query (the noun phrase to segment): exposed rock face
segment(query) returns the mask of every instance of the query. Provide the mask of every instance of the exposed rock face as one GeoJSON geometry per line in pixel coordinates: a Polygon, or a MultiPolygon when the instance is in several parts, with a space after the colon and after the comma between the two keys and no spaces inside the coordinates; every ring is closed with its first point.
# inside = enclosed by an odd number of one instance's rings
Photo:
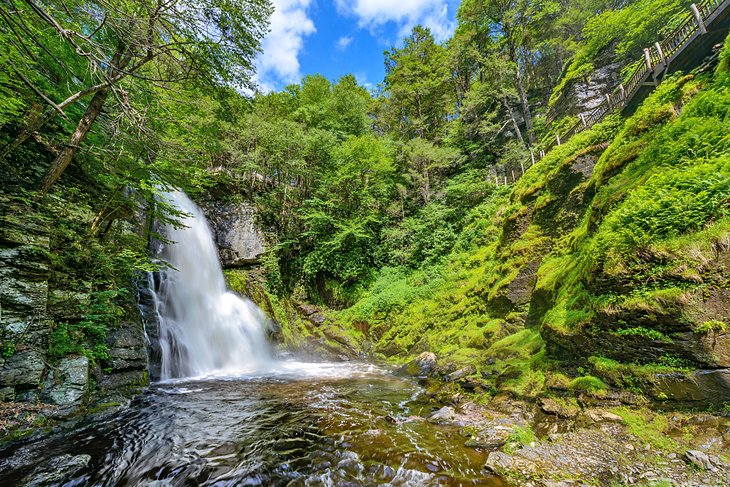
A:
{"type": "Polygon", "coordinates": [[[146,345],[144,339],[143,331],[139,324],[129,323],[126,326],[110,334],[107,340],[109,348],[110,361],[113,371],[142,370],[146,367],[147,360],[146,345]]]}
{"type": "Polygon", "coordinates": [[[6,348],[12,345],[16,350],[22,344],[40,349],[45,349],[49,330],[47,313],[49,268],[48,253],[50,241],[47,224],[40,220],[24,214],[25,208],[17,207],[8,201],[0,200],[0,206],[8,212],[0,216],[0,337],[3,343],[3,355],[7,356],[13,351],[6,348]]]}
{"type": "Polygon", "coordinates": [[[263,234],[255,223],[256,209],[248,203],[235,203],[215,202],[201,206],[212,228],[219,251],[219,256],[223,267],[239,267],[256,263],[265,254],[265,243],[263,234]]]}
{"type": "Polygon", "coordinates": [[[707,454],[701,451],[695,450],[688,450],[685,454],[686,460],[691,464],[701,469],[714,471],[718,470],[714,463],[707,454]]]}
{"type": "MultiPolygon", "coordinates": [[[[676,407],[706,407],[710,405],[721,407],[730,400],[730,332],[727,328],[730,321],[730,292],[723,288],[730,262],[730,249],[717,245],[715,259],[707,262],[701,274],[706,287],[685,292],[677,298],[651,302],[641,307],[617,306],[607,311],[601,310],[596,312],[590,327],[572,332],[563,332],[553,329],[549,324],[540,330],[551,352],[563,357],[579,357],[602,356],[626,364],[660,363],[667,357],[677,357],[686,361],[691,370],[679,370],[675,373],[657,373],[651,378],[645,378],[643,389],[652,397],[661,398],[676,407]],[[659,335],[618,333],[621,328],[630,326],[640,330],[657,330],[659,335]]],[[[596,294],[610,290],[620,292],[624,284],[621,277],[598,274],[595,279],[601,285],[596,294]]]]}
{"type": "Polygon", "coordinates": [[[45,363],[43,355],[37,351],[17,352],[4,362],[2,371],[0,374],[0,383],[5,386],[13,386],[21,389],[36,388],[40,384],[45,368],[45,363]]]}
{"type": "Polygon", "coordinates": [[[89,363],[88,358],[81,356],[61,359],[56,367],[50,370],[44,383],[41,394],[41,398],[48,402],[61,406],[76,406],[80,404],[88,392],[89,384],[89,363]]]}
{"type": "Polygon", "coordinates": [[[686,374],[657,374],[653,394],[657,395],[663,393],[671,400],[684,406],[697,406],[701,407],[710,404],[721,406],[730,403],[730,369],[705,369],[686,374]]]}
{"type": "MultiPolygon", "coordinates": [[[[128,316],[126,321],[118,324],[118,329],[110,333],[108,344],[110,351],[109,363],[99,364],[107,368],[106,373],[99,367],[92,371],[88,358],[83,356],[51,357],[48,352],[52,330],[59,323],[77,323],[87,318],[92,296],[90,283],[58,279],[49,260],[52,233],[48,223],[42,216],[27,205],[0,195],[0,207],[6,212],[0,216],[0,401],[41,402],[58,405],[59,416],[74,413],[89,400],[90,381],[93,374],[100,387],[98,392],[105,394],[116,388],[124,396],[129,396],[129,384],[139,385],[147,380],[147,362],[146,347],[141,321],[138,316],[128,316]]],[[[133,303],[129,303],[129,309],[133,309],[133,303]]]]}
{"type": "Polygon", "coordinates": [[[111,373],[104,375],[99,384],[102,393],[106,395],[117,393],[124,395],[130,395],[148,382],[149,374],[147,345],[144,334],[144,329],[141,322],[125,322],[121,328],[109,334],[107,338],[107,344],[109,350],[111,373]]]}
{"type": "Polygon", "coordinates": [[[621,63],[610,63],[596,69],[588,77],[576,79],[568,83],[562,92],[561,96],[553,107],[551,111],[567,115],[587,114],[603,102],[607,93],[611,93],[616,86],[621,82],[621,63]]]}
{"type": "Polygon", "coordinates": [[[30,487],[47,487],[61,485],[78,472],[87,467],[91,459],[91,455],[81,455],[73,456],[66,454],[55,458],[41,465],[23,481],[23,485],[30,487]]]}

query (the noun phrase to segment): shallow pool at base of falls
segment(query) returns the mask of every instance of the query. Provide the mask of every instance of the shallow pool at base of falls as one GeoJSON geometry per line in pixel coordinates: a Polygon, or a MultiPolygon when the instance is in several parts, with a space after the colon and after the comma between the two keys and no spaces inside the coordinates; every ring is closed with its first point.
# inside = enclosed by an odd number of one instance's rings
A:
{"type": "Polygon", "coordinates": [[[39,440],[8,447],[0,453],[0,476],[11,485],[22,484],[60,455],[90,455],[88,464],[63,481],[68,485],[181,485],[232,486],[244,485],[325,486],[371,485],[504,485],[482,469],[489,452],[466,447],[456,425],[432,425],[422,418],[433,410],[416,384],[372,366],[352,364],[308,364],[289,361],[261,375],[214,377],[155,384],[128,407],[110,416],[80,424],[74,429],[39,440]]]}

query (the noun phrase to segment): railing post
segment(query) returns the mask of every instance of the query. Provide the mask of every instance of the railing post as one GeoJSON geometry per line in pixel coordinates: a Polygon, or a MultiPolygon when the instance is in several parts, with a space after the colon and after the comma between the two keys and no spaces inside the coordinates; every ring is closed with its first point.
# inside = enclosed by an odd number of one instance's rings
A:
{"type": "Polygon", "coordinates": [[[495,175],[495,185],[498,186],[499,186],[499,181],[498,176],[495,175]]]}
{"type": "Polygon", "coordinates": [[[534,165],[535,163],[535,156],[534,151],[531,151],[531,165],[534,165]]]}
{"type": "Polygon", "coordinates": [[[545,156],[545,152],[546,151],[542,150],[540,152],[540,159],[543,159],[545,156]]]}
{"type": "Polygon", "coordinates": [[[646,67],[649,72],[653,71],[653,66],[652,66],[650,49],[645,47],[644,51],[646,67]]]}
{"type": "Polygon", "coordinates": [[[584,114],[581,113],[579,116],[580,119],[583,125],[584,129],[587,129],[588,127],[587,122],[585,118],[584,114]]]}
{"type": "Polygon", "coordinates": [[[525,173],[525,168],[523,163],[522,162],[520,163],[521,167],[522,175],[526,174],[525,173]]]}
{"type": "Polygon", "coordinates": [[[697,6],[693,3],[690,7],[691,12],[694,16],[699,28],[701,34],[706,34],[707,30],[702,17],[697,6]]]}
{"type": "Polygon", "coordinates": [[[511,170],[512,175],[513,183],[516,182],[516,179],[514,170],[511,170]]]}
{"type": "Polygon", "coordinates": [[[656,41],[655,46],[659,55],[661,63],[666,66],[667,64],[665,56],[662,48],[660,43],[656,41]]]}
{"type": "Polygon", "coordinates": [[[612,105],[612,101],[611,97],[609,93],[606,93],[605,97],[607,105],[610,111],[612,105]]]}
{"type": "Polygon", "coordinates": [[[507,180],[507,176],[505,174],[504,179],[504,186],[507,186],[508,184],[507,180]]]}
{"type": "Polygon", "coordinates": [[[557,145],[560,146],[561,144],[560,136],[557,133],[556,136],[557,145]]]}
{"type": "Polygon", "coordinates": [[[624,100],[626,97],[626,93],[623,84],[620,84],[619,87],[619,92],[622,100],[624,100]]]}

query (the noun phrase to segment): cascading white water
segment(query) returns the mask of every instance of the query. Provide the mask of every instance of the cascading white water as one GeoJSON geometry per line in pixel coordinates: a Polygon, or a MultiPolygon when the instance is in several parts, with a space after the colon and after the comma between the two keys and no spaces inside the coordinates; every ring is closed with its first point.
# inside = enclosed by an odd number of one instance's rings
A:
{"type": "Polygon", "coordinates": [[[159,342],[161,354],[160,380],[215,375],[238,375],[266,369],[272,361],[272,355],[266,337],[266,319],[263,313],[253,302],[227,290],[211,230],[201,210],[181,190],[164,194],[169,203],[190,216],[183,218],[182,227],[167,224],[161,231],[170,242],[163,244],[157,256],[171,266],[161,272],[158,287],[150,286],[159,325],[159,342]]]}

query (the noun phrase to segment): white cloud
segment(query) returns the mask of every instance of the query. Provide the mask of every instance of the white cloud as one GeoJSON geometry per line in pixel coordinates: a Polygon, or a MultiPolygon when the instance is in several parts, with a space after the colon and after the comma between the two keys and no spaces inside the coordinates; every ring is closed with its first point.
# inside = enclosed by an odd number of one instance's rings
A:
{"type": "Polygon", "coordinates": [[[367,74],[363,72],[358,72],[354,74],[354,75],[358,84],[364,87],[367,91],[371,92],[375,91],[377,87],[372,83],[368,81],[367,74]]]}
{"type": "Polygon", "coordinates": [[[353,40],[353,38],[349,36],[343,36],[338,39],[336,43],[336,47],[338,51],[344,51],[350,44],[353,40]]]}
{"type": "Polygon", "coordinates": [[[351,0],[334,0],[338,10],[341,14],[356,16],[359,26],[373,30],[389,22],[397,23],[399,30],[399,36],[403,37],[408,34],[414,25],[421,24],[431,29],[435,38],[439,41],[446,40],[453,32],[455,28],[455,22],[449,19],[449,8],[456,9],[458,5],[458,0],[351,0]]]}
{"type": "Polygon", "coordinates": [[[262,43],[263,52],[257,59],[256,64],[257,72],[253,79],[263,92],[271,91],[279,88],[283,85],[300,82],[301,76],[298,57],[303,47],[303,39],[308,35],[315,33],[316,29],[307,11],[313,0],[273,0],[275,10],[271,18],[270,31],[262,43]]]}

